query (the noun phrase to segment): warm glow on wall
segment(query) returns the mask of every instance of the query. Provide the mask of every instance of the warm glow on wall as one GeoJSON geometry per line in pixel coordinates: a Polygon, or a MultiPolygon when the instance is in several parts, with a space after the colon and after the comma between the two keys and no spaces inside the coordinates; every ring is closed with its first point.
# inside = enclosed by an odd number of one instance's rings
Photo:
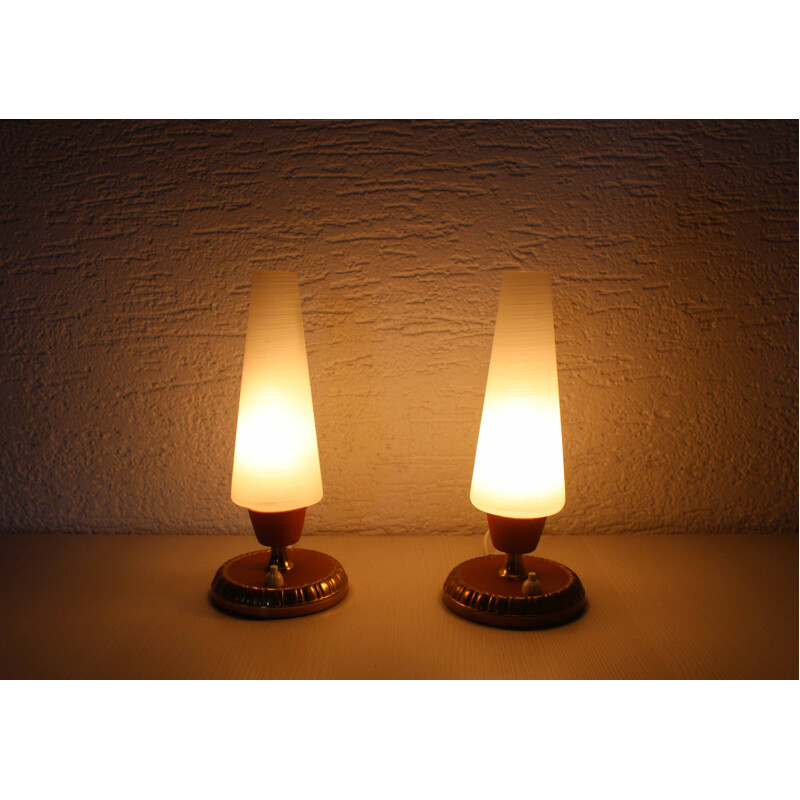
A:
{"type": "Polygon", "coordinates": [[[475,462],[470,498],[477,508],[491,514],[514,518],[539,518],[551,516],[564,508],[565,497],[562,443],[550,274],[537,272],[510,271],[503,274],[499,305],[475,462]]]}
{"type": "Polygon", "coordinates": [[[277,272],[256,272],[253,278],[243,368],[235,448],[231,497],[236,504],[258,512],[279,512],[305,507],[320,501],[323,495],[297,276],[293,273],[277,272]]]}

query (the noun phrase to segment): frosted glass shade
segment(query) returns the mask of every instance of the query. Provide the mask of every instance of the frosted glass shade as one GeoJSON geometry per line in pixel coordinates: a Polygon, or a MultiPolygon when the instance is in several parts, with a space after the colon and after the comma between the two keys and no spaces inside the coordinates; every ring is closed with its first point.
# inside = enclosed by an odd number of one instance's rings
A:
{"type": "Polygon", "coordinates": [[[564,507],[565,498],[562,443],[550,274],[537,272],[509,271],[503,274],[500,298],[470,494],[472,505],[490,514],[515,518],[539,518],[553,515],[564,507]]]}
{"type": "Polygon", "coordinates": [[[323,494],[297,276],[293,273],[259,271],[254,273],[250,299],[235,447],[231,497],[235,504],[260,512],[279,512],[305,507],[320,501],[323,494]]]}

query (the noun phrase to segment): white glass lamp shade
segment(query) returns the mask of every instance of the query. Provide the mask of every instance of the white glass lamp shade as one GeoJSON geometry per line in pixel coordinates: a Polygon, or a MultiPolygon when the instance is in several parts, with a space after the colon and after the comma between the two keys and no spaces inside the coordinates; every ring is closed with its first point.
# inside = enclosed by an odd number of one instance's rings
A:
{"type": "Polygon", "coordinates": [[[549,274],[540,272],[508,271],[503,274],[500,298],[472,481],[470,499],[475,507],[490,514],[514,518],[540,518],[553,515],[563,508],[565,501],[564,473],[551,285],[549,274]]]}
{"type": "Polygon", "coordinates": [[[323,494],[297,275],[293,273],[260,271],[254,273],[250,299],[235,447],[231,497],[235,504],[260,512],[279,512],[306,507],[320,501],[323,494]]]}

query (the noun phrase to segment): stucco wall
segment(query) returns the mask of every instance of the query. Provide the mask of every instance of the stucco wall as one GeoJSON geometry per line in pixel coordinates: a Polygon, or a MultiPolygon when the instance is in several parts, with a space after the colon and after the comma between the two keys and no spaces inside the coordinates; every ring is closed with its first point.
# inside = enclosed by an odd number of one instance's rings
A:
{"type": "Polygon", "coordinates": [[[502,269],[545,269],[553,274],[567,490],[567,507],[547,524],[549,533],[791,531],[797,529],[797,122],[369,122],[325,123],[0,123],[0,413],[0,530],[247,532],[247,514],[228,500],[250,272],[255,268],[295,269],[300,277],[325,495],[309,512],[306,531],[401,534],[481,532],[485,520],[469,503],[469,486],[502,269]]]}

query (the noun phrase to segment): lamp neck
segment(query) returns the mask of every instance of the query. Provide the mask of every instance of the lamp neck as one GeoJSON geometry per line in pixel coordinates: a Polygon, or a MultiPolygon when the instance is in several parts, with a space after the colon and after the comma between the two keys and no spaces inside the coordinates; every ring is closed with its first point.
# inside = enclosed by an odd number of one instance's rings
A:
{"type": "Polygon", "coordinates": [[[527,576],[527,570],[524,564],[524,559],[522,554],[508,554],[506,563],[499,573],[501,577],[507,580],[518,581],[524,580],[527,576]]]}
{"type": "Polygon", "coordinates": [[[268,569],[273,566],[277,566],[279,570],[282,574],[290,570],[294,566],[288,559],[284,548],[279,546],[273,546],[270,551],[270,556],[268,565],[268,569]]]}

